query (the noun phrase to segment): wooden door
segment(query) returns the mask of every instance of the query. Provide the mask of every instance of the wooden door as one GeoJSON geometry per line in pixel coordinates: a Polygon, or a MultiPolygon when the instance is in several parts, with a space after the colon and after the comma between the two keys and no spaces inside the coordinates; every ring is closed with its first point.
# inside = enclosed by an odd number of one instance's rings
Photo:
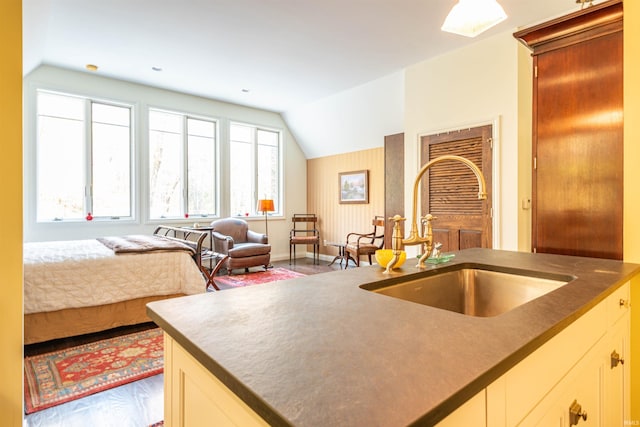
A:
{"type": "Polygon", "coordinates": [[[618,0],[603,3],[517,33],[516,37],[533,49],[534,80],[533,107],[532,251],[560,254],[619,259],[623,257],[623,63],[622,3],[618,0]]]}
{"type": "Polygon", "coordinates": [[[443,243],[442,251],[452,251],[476,247],[492,248],[491,202],[492,198],[492,125],[456,131],[421,137],[421,165],[443,155],[457,155],[469,159],[481,169],[486,182],[487,200],[478,200],[478,185],[476,177],[468,167],[462,163],[454,161],[447,161],[433,165],[425,175],[421,184],[421,208],[422,216],[430,213],[437,218],[433,222],[434,242],[443,243]]]}

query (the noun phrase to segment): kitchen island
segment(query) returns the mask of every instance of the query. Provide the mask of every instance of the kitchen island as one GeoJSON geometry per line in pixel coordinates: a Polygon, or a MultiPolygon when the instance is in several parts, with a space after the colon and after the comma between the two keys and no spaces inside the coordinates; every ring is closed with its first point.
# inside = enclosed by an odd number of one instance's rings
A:
{"type": "MultiPolygon", "coordinates": [[[[394,279],[429,274],[458,265],[482,265],[539,272],[575,278],[566,285],[498,316],[475,317],[397,299],[362,289],[361,285],[391,279],[377,266],[337,271],[262,285],[148,303],[148,314],[165,332],[167,344],[183,349],[194,361],[268,425],[321,426],[379,426],[434,425],[475,396],[482,395],[482,409],[492,406],[485,391],[542,346],[586,314],[592,312],[640,272],[640,266],[611,260],[479,249],[457,252],[452,261],[418,271],[410,259],[390,276],[394,279]]],[[[176,396],[165,387],[165,423],[172,425],[176,396]]],[[[165,379],[171,389],[187,379],[170,374],[176,366],[165,366],[165,379]]]]}

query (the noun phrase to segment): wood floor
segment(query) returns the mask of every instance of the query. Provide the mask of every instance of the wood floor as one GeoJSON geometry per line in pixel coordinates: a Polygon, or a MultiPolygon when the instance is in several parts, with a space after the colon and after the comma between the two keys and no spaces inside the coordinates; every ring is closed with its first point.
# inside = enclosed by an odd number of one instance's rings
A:
{"type": "MultiPolygon", "coordinates": [[[[161,374],[118,387],[80,399],[30,414],[25,416],[24,427],[146,427],[163,419],[163,375],[161,374]]],[[[44,353],[154,327],[153,323],[115,329],[108,331],[24,346],[24,356],[44,353]]],[[[310,258],[300,259],[290,265],[288,260],[273,262],[274,267],[283,267],[309,275],[342,269],[338,261],[329,267],[327,262],[321,260],[318,266],[310,258]]],[[[352,263],[348,268],[354,268],[352,263]]],[[[250,271],[260,270],[256,268],[250,271]]]]}

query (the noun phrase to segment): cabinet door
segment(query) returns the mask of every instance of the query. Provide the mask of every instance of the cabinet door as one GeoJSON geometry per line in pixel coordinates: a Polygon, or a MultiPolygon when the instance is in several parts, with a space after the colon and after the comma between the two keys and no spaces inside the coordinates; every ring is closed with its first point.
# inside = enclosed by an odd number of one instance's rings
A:
{"type": "Polygon", "coordinates": [[[603,352],[604,366],[604,426],[624,426],[624,420],[630,420],[630,403],[624,399],[629,396],[629,368],[628,363],[629,359],[628,330],[628,316],[625,316],[617,322],[614,328],[611,332],[611,338],[609,344],[603,352]]]}
{"type": "Polygon", "coordinates": [[[601,422],[601,412],[602,380],[604,365],[602,358],[595,354],[588,359],[586,365],[581,369],[576,372],[576,375],[559,400],[559,404],[561,407],[564,427],[578,426],[581,427],[589,427],[604,426],[601,422]],[[581,412],[576,412],[578,407],[581,412]]]}
{"type": "Polygon", "coordinates": [[[622,174],[623,159],[622,152],[622,66],[622,33],[616,33],[540,55],[536,59],[537,73],[537,137],[534,143],[535,169],[533,173],[536,188],[533,197],[535,225],[534,248],[539,252],[622,259],[622,201],[623,197],[622,174]],[[608,116],[605,124],[595,120],[602,115],[608,116]]]}
{"type": "MultiPolygon", "coordinates": [[[[601,411],[603,372],[605,367],[602,352],[604,346],[598,345],[583,358],[545,397],[517,426],[522,427],[548,427],[552,426],[569,427],[575,426],[584,427],[607,427],[616,425],[601,422],[602,416],[601,411]]],[[[538,371],[539,376],[542,371],[538,371]]]]}
{"type": "Polygon", "coordinates": [[[165,426],[170,427],[234,427],[238,426],[249,427],[267,427],[269,424],[244,403],[241,399],[225,386],[219,379],[214,376],[191,355],[174,340],[165,333],[165,426]]]}

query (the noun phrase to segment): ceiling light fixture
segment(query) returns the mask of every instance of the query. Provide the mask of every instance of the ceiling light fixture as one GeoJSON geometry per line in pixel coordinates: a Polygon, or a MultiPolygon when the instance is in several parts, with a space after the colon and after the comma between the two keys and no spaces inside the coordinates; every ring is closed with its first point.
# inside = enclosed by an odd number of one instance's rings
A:
{"type": "Polygon", "coordinates": [[[474,37],[494,26],[507,18],[506,13],[496,0],[460,0],[453,7],[447,16],[440,30],[468,37],[474,37]]]}
{"type": "Polygon", "coordinates": [[[160,72],[164,69],[161,68],[163,67],[153,66],[151,68],[153,71],[160,72]]]}
{"type": "Polygon", "coordinates": [[[93,64],[86,64],[85,68],[90,71],[94,71],[94,72],[98,70],[98,66],[93,64]]]}
{"type": "Polygon", "coordinates": [[[584,9],[586,3],[588,3],[588,7],[594,6],[593,5],[593,0],[576,0],[576,3],[581,4],[581,9],[584,9]]]}

